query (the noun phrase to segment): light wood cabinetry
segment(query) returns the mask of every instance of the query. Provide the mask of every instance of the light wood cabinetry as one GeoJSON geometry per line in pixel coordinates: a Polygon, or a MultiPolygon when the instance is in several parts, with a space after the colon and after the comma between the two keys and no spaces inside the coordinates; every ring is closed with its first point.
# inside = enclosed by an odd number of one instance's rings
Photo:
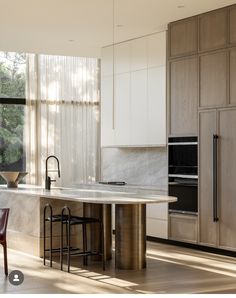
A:
{"type": "Polygon", "coordinates": [[[219,247],[227,249],[236,249],[236,239],[235,235],[236,229],[236,218],[235,214],[236,208],[236,201],[235,197],[236,193],[236,186],[235,182],[236,172],[236,160],[235,156],[236,150],[236,109],[232,109],[228,110],[223,110],[219,111],[219,118],[218,125],[219,129],[218,160],[218,188],[219,200],[218,204],[219,208],[219,247]]]}
{"type": "Polygon", "coordinates": [[[187,215],[175,214],[173,213],[169,215],[169,239],[179,241],[193,243],[197,243],[197,234],[198,236],[197,227],[197,216],[187,215]]]}
{"type": "MultiPolygon", "coordinates": [[[[169,25],[169,40],[168,86],[169,110],[168,118],[170,136],[198,135],[199,145],[199,210],[198,243],[203,245],[236,251],[236,239],[235,235],[236,227],[236,202],[235,198],[236,190],[235,178],[236,174],[236,161],[235,157],[236,147],[236,51],[236,5],[220,9],[176,22],[169,25]],[[188,103],[194,98],[198,104],[196,108],[188,103]],[[192,31],[193,36],[196,29],[198,39],[188,35],[192,31]],[[198,21],[194,30],[194,20],[198,21]],[[216,136],[213,143],[213,135],[218,135],[218,140],[216,136]],[[194,41],[198,43],[195,51],[194,41]],[[185,32],[185,36],[181,37],[182,32],[185,32]],[[198,91],[194,91],[196,84],[198,91]],[[194,120],[197,114],[198,121],[194,120]]],[[[188,237],[181,234],[189,231],[190,226],[178,223],[183,219],[171,214],[169,221],[169,233],[171,239],[188,241],[188,237]],[[179,230],[180,224],[183,230],[179,230]]]]}
{"type": "Polygon", "coordinates": [[[227,101],[227,50],[222,52],[212,53],[201,56],[200,57],[200,107],[208,107],[221,106],[226,105],[227,101]]]}
{"type": "Polygon", "coordinates": [[[211,111],[205,111],[200,113],[199,126],[199,235],[200,233],[199,242],[202,244],[216,246],[216,234],[217,224],[213,220],[213,135],[216,134],[216,111],[209,110],[211,111]]]}
{"type": "Polygon", "coordinates": [[[236,105],[236,83],[235,85],[236,79],[236,49],[232,50],[231,49],[229,56],[230,54],[230,75],[229,84],[230,88],[229,93],[229,103],[232,105],[236,105]]]}
{"type": "Polygon", "coordinates": [[[227,44],[227,9],[223,9],[215,11],[209,13],[203,14],[199,16],[199,49],[200,51],[204,51],[222,48],[226,46],[227,44]]]}
{"type": "Polygon", "coordinates": [[[236,225],[236,219],[235,215],[236,205],[235,195],[236,191],[235,179],[236,173],[236,162],[235,158],[236,146],[236,109],[229,108],[216,111],[209,110],[209,111],[200,112],[200,130],[200,144],[199,148],[200,164],[199,206],[200,225],[199,226],[200,243],[203,244],[230,250],[236,250],[236,241],[235,237],[236,225]],[[216,167],[217,183],[217,200],[215,204],[217,208],[217,213],[218,221],[214,221],[213,180],[213,134],[218,134],[216,167]]]}
{"type": "Polygon", "coordinates": [[[198,103],[198,72],[197,57],[190,57],[180,60],[170,61],[170,109],[169,107],[170,115],[170,134],[183,136],[184,135],[197,135],[197,123],[198,119],[197,115],[198,103]]]}
{"type": "Polygon", "coordinates": [[[228,8],[223,8],[169,24],[168,39],[168,51],[169,55],[168,72],[168,131],[170,136],[178,136],[197,135],[198,117],[198,109],[219,108],[236,105],[236,88],[234,83],[236,78],[236,49],[231,47],[236,44],[236,5],[228,8]]]}
{"type": "Polygon", "coordinates": [[[236,6],[234,6],[230,8],[229,17],[229,27],[230,25],[229,32],[229,41],[231,45],[232,45],[236,44],[236,6]]]}
{"type": "Polygon", "coordinates": [[[172,57],[187,55],[193,54],[197,52],[197,39],[198,41],[197,32],[197,18],[195,17],[184,20],[176,22],[170,24],[169,29],[169,44],[170,42],[169,51],[169,56],[172,57]]]}
{"type": "Polygon", "coordinates": [[[101,69],[102,67],[101,84],[101,145],[106,147],[113,146],[166,146],[166,89],[165,85],[166,79],[166,32],[162,32],[122,43],[102,49],[101,69]],[[114,81],[113,78],[113,62],[114,64],[114,81]]]}

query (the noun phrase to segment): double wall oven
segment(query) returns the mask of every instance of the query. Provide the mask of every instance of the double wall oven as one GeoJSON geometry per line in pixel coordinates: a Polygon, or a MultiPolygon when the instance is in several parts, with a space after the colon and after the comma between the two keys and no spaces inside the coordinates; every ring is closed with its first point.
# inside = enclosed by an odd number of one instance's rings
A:
{"type": "Polygon", "coordinates": [[[194,214],[198,214],[198,140],[195,136],[193,137],[173,137],[169,138],[168,145],[169,159],[168,172],[168,189],[169,195],[178,197],[178,201],[174,203],[169,203],[169,212],[179,213],[194,214]]]}

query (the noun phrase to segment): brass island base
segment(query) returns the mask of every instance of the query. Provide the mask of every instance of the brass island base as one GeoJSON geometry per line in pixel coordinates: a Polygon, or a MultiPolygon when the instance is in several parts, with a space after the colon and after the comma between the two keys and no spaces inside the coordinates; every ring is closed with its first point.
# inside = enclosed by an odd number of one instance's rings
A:
{"type": "Polygon", "coordinates": [[[117,204],[115,208],[115,227],[116,231],[115,236],[115,263],[117,269],[136,270],[140,270],[146,267],[146,204],[117,204]]]}

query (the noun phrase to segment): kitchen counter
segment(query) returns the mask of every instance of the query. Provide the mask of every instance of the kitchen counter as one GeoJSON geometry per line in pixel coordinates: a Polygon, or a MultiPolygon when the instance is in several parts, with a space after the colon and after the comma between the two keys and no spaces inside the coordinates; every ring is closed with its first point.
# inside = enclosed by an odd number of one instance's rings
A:
{"type": "MultiPolygon", "coordinates": [[[[66,205],[70,208],[73,215],[97,217],[103,220],[104,230],[104,239],[105,255],[108,260],[112,255],[112,246],[111,205],[115,203],[115,248],[116,268],[121,269],[132,269],[139,270],[146,267],[146,204],[151,204],[175,202],[178,198],[167,196],[161,191],[154,194],[147,191],[141,193],[122,191],[106,190],[106,185],[99,189],[92,189],[88,187],[78,189],[70,188],[53,188],[49,191],[38,186],[26,185],[19,185],[18,189],[9,189],[4,186],[0,186],[0,207],[10,207],[8,238],[8,246],[38,256],[42,256],[43,232],[43,217],[44,207],[47,203],[51,204],[54,214],[60,214],[63,207],[66,205]]],[[[97,231],[91,228],[90,235],[90,247],[94,248],[94,244],[100,245],[101,240],[97,231]]],[[[59,247],[60,239],[60,231],[59,226],[55,227],[53,241],[54,247],[59,247]]],[[[75,229],[72,238],[72,245],[76,243],[76,247],[80,247],[76,242],[82,240],[78,237],[78,233],[75,229]]]]}
{"type": "Polygon", "coordinates": [[[101,184],[97,182],[92,182],[94,183],[80,184],[75,184],[74,187],[76,188],[83,189],[87,188],[88,189],[107,190],[112,191],[131,192],[134,192],[140,194],[150,194],[167,195],[168,193],[168,187],[166,186],[144,185],[136,184],[114,185],[108,184],[101,184]]]}
{"type": "Polygon", "coordinates": [[[39,186],[25,185],[21,184],[18,188],[14,189],[10,189],[5,186],[0,186],[0,191],[12,193],[25,195],[33,197],[42,197],[60,200],[60,199],[87,203],[110,204],[144,204],[174,202],[177,200],[175,197],[164,195],[162,191],[159,191],[159,194],[152,194],[148,195],[148,190],[144,193],[129,192],[123,191],[106,190],[105,187],[101,189],[92,189],[86,188],[82,189],[68,188],[53,188],[49,191],[39,186]]]}

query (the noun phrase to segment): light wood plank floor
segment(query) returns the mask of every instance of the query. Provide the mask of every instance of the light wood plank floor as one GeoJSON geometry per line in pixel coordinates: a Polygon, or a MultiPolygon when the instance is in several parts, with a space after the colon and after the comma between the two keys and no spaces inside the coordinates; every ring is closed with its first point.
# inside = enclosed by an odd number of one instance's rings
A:
{"type": "Polygon", "coordinates": [[[148,242],[147,257],[147,269],[140,271],[132,271],[114,270],[114,260],[109,264],[105,274],[101,269],[101,264],[98,262],[89,263],[88,268],[81,267],[81,260],[74,259],[72,269],[72,273],[62,272],[55,268],[43,267],[41,259],[26,255],[9,249],[9,270],[21,270],[25,276],[25,280],[23,284],[19,286],[14,286],[10,284],[3,274],[3,259],[2,250],[0,253],[0,293],[74,293],[131,293],[129,294],[139,293],[236,293],[236,259],[179,247],[148,242]]]}

